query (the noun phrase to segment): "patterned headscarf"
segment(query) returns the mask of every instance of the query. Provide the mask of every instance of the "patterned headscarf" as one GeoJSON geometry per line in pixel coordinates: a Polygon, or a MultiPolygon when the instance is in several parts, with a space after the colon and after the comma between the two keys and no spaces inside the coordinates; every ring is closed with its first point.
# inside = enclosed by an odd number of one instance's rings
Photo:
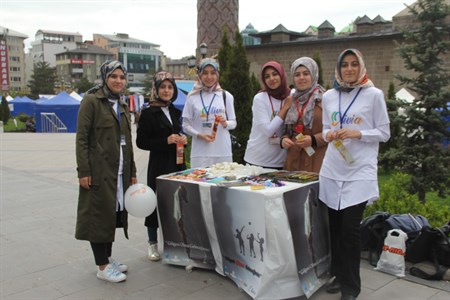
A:
{"type": "Polygon", "coordinates": [[[154,75],[153,82],[153,87],[151,93],[150,103],[148,103],[152,106],[166,107],[168,106],[176,100],[178,95],[178,89],[172,74],[166,71],[160,71],[154,75]],[[158,91],[160,86],[164,81],[168,81],[172,84],[174,91],[174,93],[172,97],[169,101],[166,101],[162,100],[158,94],[158,91]]]}
{"type": "Polygon", "coordinates": [[[204,86],[201,80],[201,76],[206,66],[212,66],[216,72],[218,77],[219,77],[219,65],[217,61],[215,59],[211,58],[205,58],[200,61],[200,62],[197,68],[197,71],[198,77],[195,83],[191,92],[189,92],[188,96],[196,94],[200,92],[201,91],[209,92],[211,93],[216,91],[221,90],[220,84],[219,83],[219,79],[212,87],[208,87],[204,86]]]}
{"type": "Polygon", "coordinates": [[[101,78],[101,83],[87,91],[87,93],[94,93],[100,89],[103,89],[103,91],[108,99],[119,100],[121,96],[120,94],[113,94],[108,87],[106,81],[107,83],[107,78],[117,69],[121,69],[126,77],[127,71],[125,66],[120,62],[116,60],[108,60],[103,63],[100,68],[101,78]]]}
{"type": "Polygon", "coordinates": [[[367,72],[363,58],[362,54],[359,50],[355,49],[346,49],[339,55],[337,63],[335,69],[335,80],[333,86],[335,89],[344,91],[348,92],[355,88],[360,87],[369,87],[374,86],[372,82],[368,77],[367,72]],[[355,83],[350,83],[346,82],[342,79],[341,68],[342,62],[344,58],[347,54],[352,54],[356,56],[358,60],[360,67],[360,71],[358,79],[355,83]]]}
{"type": "Polygon", "coordinates": [[[290,94],[290,90],[287,84],[287,81],[284,69],[283,68],[278,62],[274,61],[269,61],[263,65],[261,72],[261,79],[263,83],[264,87],[261,91],[266,91],[269,95],[275,98],[280,100],[284,100],[290,94]],[[279,87],[275,89],[270,89],[267,85],[264,78],[264,74],[265,70],[269,67],[273,68],[277,71],[280,76],[281,80],[281,83],[279,87]]]}
{"type": "Polygon", "coordinates": [[[323,87],[318,84],[319,74],[318,66],[316,62],[312,59],[308,57],[301,57],[294,61],[291,66],[291,73],[293,78],[298,67],[302,66],[306,68],[310,73],[312,81],[311,86],[306,90],[299,90],[294,83],[295,91],[293,95],[294,101],[287,113],[285,121],[285,124],[295,124],[299,121],[298,118],[298,111],[297,107],[303,107],[308,100],[308,99],[312,99],[306,104],[303,115],[303,125],[307,128],[312,128],[313,121],[314,117],[314,110],[316,101],[321,99],[324,91],[325,91],[323,87]]]}

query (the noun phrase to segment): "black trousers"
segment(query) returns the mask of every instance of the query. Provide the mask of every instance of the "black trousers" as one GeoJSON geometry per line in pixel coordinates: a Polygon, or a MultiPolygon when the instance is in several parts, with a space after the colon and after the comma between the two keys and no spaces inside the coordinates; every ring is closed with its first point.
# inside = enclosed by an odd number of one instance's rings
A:
{"type": "Polygon", "coordinates": [[[328,209],[329,216],[331,251],[331,275],[334,275],[341,284],[341,293],[349,295],[358,296],[361,290],[360,269],[361,246],[360,243],[360,224],[367,202],[366,202],[340,210],[328,209]]]}
{"type": "Polygon", "coordinates": [[[111,256],[112,252],[112,243],[96,243],[90,242],[91,247],[94,255],[95,262],[97,266],[109,264],[109,257],[111,256]]]}

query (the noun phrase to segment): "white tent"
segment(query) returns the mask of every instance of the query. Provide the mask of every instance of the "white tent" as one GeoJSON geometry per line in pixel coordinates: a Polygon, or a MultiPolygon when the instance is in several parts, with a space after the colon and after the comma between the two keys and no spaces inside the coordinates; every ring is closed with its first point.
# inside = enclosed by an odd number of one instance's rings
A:
{"type": "Polygon", "coordinates": [[[79,101],[80,101],[84,98],[80,96],[77,92],[74,91],[70,93],[70,96],[75,99],[79,101]]]}
{"type": "Polygon", "coordinates": [[[403,100],[409,103],[413,103],[412,102],[415,98],[409,91],[404,88],[402,88],[395,94],[397,99],[399,100],[403,100]]]}

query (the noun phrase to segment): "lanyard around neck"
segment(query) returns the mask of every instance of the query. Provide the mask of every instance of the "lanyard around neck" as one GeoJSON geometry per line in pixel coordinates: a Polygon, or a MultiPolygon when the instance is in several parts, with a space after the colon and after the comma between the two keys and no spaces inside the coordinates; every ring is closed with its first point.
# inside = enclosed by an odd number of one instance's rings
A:
{"type": "Polygon", "coordinates": [[[340,127],[342,130],[342,125],[345,117],[349,109],[353,104],[358,96],[362,89],[362,87],[360,87],[355,96],[345,111],[343,115],[341,113],[341,91],[339,91],[339,113],[340,123],[340,127]]]}
{"type": "Polygon", "coordinates": [[[206,115],[206,120],[208,123],[209,113],[211,108],[214,100],[216,96],[215,92],[213,95],[213,97],[209,105],[208,110],[206,107],[204,103],[204,101],[202,97],[202,91],[200,91],[200,96],[202,103],[204,111],[205,109],[206,115]]]}
{"type": "MultiPolygon", "coordinates": [[[[272,100],[272,98],[268,93],[270,103],[271,105],[272,113],[271,118],[273,119],[275,116],[275,112],[272,100]]],[[[280,106],[279,110],[280,112],[282,107],[283,101],[283,100],[280,101],[280,106]]]]}
{"type": "Polygon", "coordinates": [[[295,101],[298,114],[298,119],[301,120],[302,120],[304,112],[308,104],[312,98],[314,94],[318,88],[316,87],[311,93],[307,101],[303,104],[302,109],[299,108],[299,101],[295,101]]]}

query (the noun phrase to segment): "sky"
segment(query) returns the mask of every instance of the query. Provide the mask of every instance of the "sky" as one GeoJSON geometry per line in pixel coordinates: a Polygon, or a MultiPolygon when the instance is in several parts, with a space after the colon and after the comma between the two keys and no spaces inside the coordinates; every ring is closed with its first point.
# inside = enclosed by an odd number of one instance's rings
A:
{"type": "MultiPolygon", "coordinates": [[[[126,33],[131,37],[159,45],[164,54],[173,59],[177,59],[195,54],[197,39],[197,0],[0,0],[0,25],[26,35],[25,46],[27,53],[31,42],[35,40],[35,34],[39,29],[72,32],[77,32],[83,35],[83,40],[92,40],[93,33],[105,34],[126,33]]],[[[239,31],[243,30],[250,22],[259,32],[272,30],[281,23],[289,31],[304,32],[309,25],[318,26],[328,19],[338,32],[358,17],[366,15],[372,19],[379,15],[385,19],[391,21],[393,16],[416,1],[413,0],[264,0],[239,0],[239,31]]]]}

